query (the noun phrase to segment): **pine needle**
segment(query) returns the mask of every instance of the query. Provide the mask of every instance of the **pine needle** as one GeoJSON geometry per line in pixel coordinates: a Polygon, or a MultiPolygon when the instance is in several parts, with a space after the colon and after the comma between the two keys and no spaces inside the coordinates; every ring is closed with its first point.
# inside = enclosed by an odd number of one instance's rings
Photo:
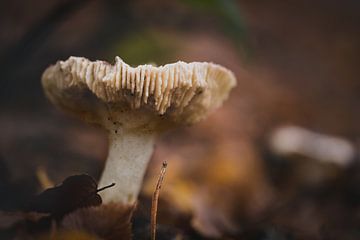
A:
{"type": "Polygon", "coordinates": [[[55,184],[50,179],[45,168],[42,166],[38,166],[36,170],[36,176],[43,190],[47,189],[48,188],[54,187],[55,184]]]}

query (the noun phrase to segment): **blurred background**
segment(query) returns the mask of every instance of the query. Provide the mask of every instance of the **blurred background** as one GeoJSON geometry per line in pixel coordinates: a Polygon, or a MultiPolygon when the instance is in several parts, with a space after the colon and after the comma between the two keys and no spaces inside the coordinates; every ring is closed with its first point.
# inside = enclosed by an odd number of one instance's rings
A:
{"type": "Polygon", "coordinates": [[[33,194],[41,191],[41,176],[45,175],[56,184],[70,175],[85,172],[98,179],[107,153],[107,141],[105,132],[64,114],[49,103],[43,93],[40,80],[42,72],[49,65],[73,55],[113,62],[117,55],[132,66],[152,62],[159,65],[177,61],[211,61],[227,67],[235,73],[238,83],[224,106],[196,125],[167,133],[159,139],[146,176],[138,210],[134,218],[134,239],[141,239],[141,230],[149,221],[149,203],[162,162],[166,160],[169,165],[160,197],[159,216],[160,228],[169,235],[190,239],[360,239],[360,83],[359,79],[360,33],[360,2],[355,0],[334,1],[330,0],[306,1],[164,0],[103,1],[97,0],[28,0],[0,1],[0,210],[13,210],[33,194]]]}

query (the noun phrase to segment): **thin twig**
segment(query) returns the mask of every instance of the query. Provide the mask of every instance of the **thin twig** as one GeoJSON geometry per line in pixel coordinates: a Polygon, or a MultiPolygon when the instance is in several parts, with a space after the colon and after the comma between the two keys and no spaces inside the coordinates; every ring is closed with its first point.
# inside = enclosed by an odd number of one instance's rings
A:
{"type": "Polygon", "coordinates": [[[97,189],[96,191],[97,193],[111,187],[115,186],[115,183],[111,183],[113,184],[110,184],[101,188],[97,189]]]}
{"type": "Polygon", "coordinates": [[[36,170],[36,176],[43,190],[47,189],[48,188],[54,187],[55,184],[54,183],[49,177],[46,170],[43,166],[38,166],[36,170]]]}
{"type": "Polygon", "coordinates": [[[151,240],[155,240],[156,238],[156,222],[157,214],[158,200],[160,191],[164,177],[166,172],[167,162],[163,162],[159,177],[157,182],[155,190],[153,194],[152,200],[151,215],[151,240]]]}

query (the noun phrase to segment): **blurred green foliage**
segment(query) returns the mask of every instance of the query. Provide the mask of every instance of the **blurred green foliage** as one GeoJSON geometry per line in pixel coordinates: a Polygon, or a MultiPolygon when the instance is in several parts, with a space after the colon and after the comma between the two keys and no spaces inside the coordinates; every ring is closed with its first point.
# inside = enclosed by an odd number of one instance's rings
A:
{"type": "Polygon", "coordinates": [[[149,63],[154,63],[158,65],[164,64],[171,61],[177,50],[180,45],[179,41],[172,35],[167,33],[156,30],[148,30],[144,31],[134,32],[130,34],[124,39],[114,46],[113,51],[110,51],[112,56],[116,55],[120,56],[126,62],[130,64],[135,65],[149,63]]]}
{"type": "MultiPolygon", "coordinates": [[[[145,30],[140,28],[136,31],[132,32],[114,44],[112,46],[109,50],[110,60],[115,55],[121,56],[125,62],[134,65],[149,63],[154,63],[158,65],[164,64],[172,61],[176,61],[176,53],[181,47],[183,45],[178,38],[170,33],[155,29],[149,29],[145,30]]],[[[228,37],[232,39],[239,52],[248,57],[250,54],[250,50],[247,38],[247,33],[244,21],[241,15],[238,4],[233,0],[180,0],[179,2],[189,7],[191,11],[199,12],[202,14],[209,14],[220,22],[220,30],[224,32],[228,37]]]]}
{"type": "Polygon", "coordinates": [[[240,11],[240,6],[233,0],[181,0],[186,4],[196,10],[212,14],[219,18],[222,23],[222,30],[234,41],[236,46],[238,50],[243,51],[247,55],[249,55],[251,50],[249,44],[247,37],[247,32],[246,25],[240,11]]]}

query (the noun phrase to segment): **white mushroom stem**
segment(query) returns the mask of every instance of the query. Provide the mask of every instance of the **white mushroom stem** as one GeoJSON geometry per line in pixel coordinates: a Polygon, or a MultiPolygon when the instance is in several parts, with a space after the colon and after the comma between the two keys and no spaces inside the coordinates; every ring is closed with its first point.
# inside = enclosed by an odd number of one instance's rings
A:
{"type": "Polygon", "coordinates": [[[108,155],[99,185],[101,187],[113,183],[117,183],[114,187],[106,191],[99,192],[104,203],[115,202],[120,202],[126,204],[130,204],[135,202],[141,188],[144,175],[149,161],[153,152],[154,146],[154,133],[132,132],[122,129],[115,130],[110,130],[109,137],[109,150],[108,155]]]}

